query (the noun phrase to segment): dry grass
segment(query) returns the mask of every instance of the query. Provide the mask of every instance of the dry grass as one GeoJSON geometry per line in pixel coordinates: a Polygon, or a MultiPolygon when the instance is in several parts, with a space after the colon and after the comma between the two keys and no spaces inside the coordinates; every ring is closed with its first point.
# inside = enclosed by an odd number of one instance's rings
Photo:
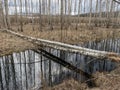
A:
{"type": "Polygon", "coordinates": [[[60,84],[48,89],[49,90],[119,90],[120,88],[120,76],[119,78],[120,74],[120,67],[116,69],[109,73],[105,72],[99,73],[101,72],[96,72],[93,76],[97,78],[95,81],[96,86],[92,88],[90,88],[86,85],[88,84],[83,83],[79,83],[79,82],[74,80],[74,79],[62,81],[64,82],[60,84]]]}
{"type": "MultiPolygon", "coordinates": [[[[48,39],[48,40],[61,41],[66,43],[75,44],[84,43],[88,41],[99,41],[103,39],[115,38],[120,37],[120,29],[106,28],[94,28],[93,30],[85,29],[84,28],[80,30],[68,29],[70,30],[62,30],[62,37],[61,34],[61,30],[58,29],[60,28],[53,30],[49,30],[49,26],[45,26],[45,29],[44,27],[42,32],[37,29],[39,28],[36,24],[34,28],[35,28],[34,32],[32,29],[32,25],[28,24],[30,25],[25,25],[24,28],[24,32],[22,32],[22,34],[31,36],[39,38],[48,39]]],[[[17,30],[17,28],[15,27],[12,28],[15,30],[17,30]]]]}
{"type": "Polygon", "coordinates": [[[64,82],[60,84],[51,88],[48,88],[48,90],[84,90],[88,88],[86,84],[84,84],[80,83],[73,79],[69,79],[71,80],[62,81],[64,82]]]}
{"type": "Polygon", "coordinates": [[[114,70],[110,73],[104,73],[106,72],[102,73],[99,73],[99,72],[94,75],[97,77],[99,78],[96,80],[96,84],[100,89],[101,90],[119,90],[120,88],[120,76],[119,78],[120,74],[119,70],[120,72],[120,67],[118,68],[115,70],[114,70]],[[118,73],[117,74],[115,73],[117,70],[118,73]]]}
{"type": "Polygon", "coordinates": [[[32,48],[34,48],[34,45],[33,44],[23,40],[14,36],[4,33],[0,32],[0,56],[13,53],[14,52],[20,51],[32,48]]]}

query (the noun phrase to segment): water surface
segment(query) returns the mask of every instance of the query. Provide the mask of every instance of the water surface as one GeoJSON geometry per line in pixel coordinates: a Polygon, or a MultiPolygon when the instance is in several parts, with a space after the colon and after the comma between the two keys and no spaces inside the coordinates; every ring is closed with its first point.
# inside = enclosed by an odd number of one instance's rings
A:
{"type": "MultiPolygon", "coordinates": [[[[47,85],[53,85],[58,84],[64,80],[66,79],[73,78],[78,79],[76,80],[83,81],[85,77],[72,71],[64,67],[59,64],[54,62],[43,56],[39,53],[37,53],[31,50],[26,50],[26,51],[18,53],[14,53],[11,55],[0,57],[0,90],[27,90],[33,88],[41,87],[43,80],[46,84],[47,85]]],[[[104,71],[110,71],[116,68],[116,63],[109,60],[103,60],[95,58],[88,56],[82,55],[78,53],[71,53],[63,51],[53,49],[49,48],[46,48],[45,50],[58,57],[70,63],[88,73],[91,74],[97,71],[103,72],[104,71]]],[[[97,42],[89,42],[81,46],[85,47],[98,50],[107,51],[113,52],[120,53],[120,39],[112,39],[108,40],[104,40],[97,42]]]]}

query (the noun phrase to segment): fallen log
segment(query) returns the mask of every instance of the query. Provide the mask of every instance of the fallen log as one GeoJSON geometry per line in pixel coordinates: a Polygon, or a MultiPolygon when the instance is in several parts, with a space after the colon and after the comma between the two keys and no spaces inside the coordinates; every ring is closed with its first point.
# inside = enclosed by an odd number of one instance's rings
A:
{"type": "Polygon", "coordinates": [[[114,61],[120,61],[120,57],[118,53],[108,52],[104,51],[100,51],[91,49],[85,48],[78,46],[67,44],[59,42],[46,40],[38,38],[28,36],[24,35],[21,34],[7,29],[4,29],[0,30],[1,31],[6,32],[10,34],[14,35],[28,41],[41,46],[44,47],[50,47],[56,49],[67,51],[75,53],[80,53],[81,54],[90,56],[98,58],[107,58],[114,61]]]}

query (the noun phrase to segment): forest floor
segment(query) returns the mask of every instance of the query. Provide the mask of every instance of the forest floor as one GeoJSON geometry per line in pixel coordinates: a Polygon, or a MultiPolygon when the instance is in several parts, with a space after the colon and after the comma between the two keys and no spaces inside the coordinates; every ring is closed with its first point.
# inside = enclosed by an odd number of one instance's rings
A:
{"type": "Polygon", "coordinates": [[[8,54],[12,54],[14,52],[23,51],[29,49],[34,48],[34,45],[33,44],[23,40],[20,38],[14,36],[7,33],[0,32],[0,56],[7,55],[8,54]]]}
{"type": "MultiPolygon", "coordinates": [[[[25,25],[24,27],[24,31],[22,32],[18,32],[24,35],[27,35],[33,37],[45,39],[49,40],[58,41],[70,44],[84,44],[86,42],[90,41],[94,41],[99,42],[100,40],[114,38],[119,38],[120,36],[120,29],[106,28],[95,28],[91,30],[87,29],[79,30],[62,30],[62,37],[61,34],[61,30],[49,30],[39,31],[37,26],[36,25],[34,32],[32,29],[32,25],[25,25]]],[[[21,40],[23,39],[17,37],[4,32],[0,32],[0,56],[2,55],[11,54],[13,52],[23,51],[24,50],[36,48],[33,44],[24,40],[21,40]]],[[[13,30],[17,32],[16,28],[13,27],[13,30]]]]}
{"type": "MultiPolygon", "coordinates": [[[[50,31],[49,26],[43,26],[46,27],[42,29],[44,30],[40,31],[38,29],[39,27],[38,26],[34,26],[34,30],[33,32],[32,25],[29,24],[24,26],[24,31],[20,33],[22,33],[22,34],[30,36],[39,38],[44,39],[55,41],[58,41],[70,44],[79,44],[84,43],[90,41],[100,41],[100,40],[113,38],[120,37],[120,28],[116,29],[110,28],[103,28],[95,27],[91,30],[90,30],[87,28],[83,28],[80,30],[76,30],[73,28],[74,29],[62,30],[62,32],[59,28],[57,29],[51,30],[50,31]]],[[[17,30],[17,28],[15,27],[13,27],[13,30],[17,30]]]]}

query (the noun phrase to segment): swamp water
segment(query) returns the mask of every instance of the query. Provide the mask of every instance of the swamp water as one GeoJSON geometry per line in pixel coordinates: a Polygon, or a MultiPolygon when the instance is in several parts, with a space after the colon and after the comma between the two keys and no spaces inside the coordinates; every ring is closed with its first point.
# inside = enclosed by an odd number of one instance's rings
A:
{"type": "MultiPolygon", "coordinates": [[[[83,76],[72,71],[64,67],[59,64],[52,61],[38,53],[37,53],[34,51],[30,50],[26,50],[26,51],[18,53],[14,53],[11,55],[0,57],[0,90],[30,90],[33,88],[37,88],[42,86],[42,81],[43,81],[48,85],[53,85],[58,84],[64,80],[70,78],[74,78],[80,81],[84,81],[84,76],[83,76]],[[43,80],[41,79],[42,77],[43,79],[43,80]]],[[[53,49],[46,48],[46,51],[48,51],[52,54],[68,62],[77,67],[90,74],[95,72],[98,71],[109,71],[114,70],[117,64],[108,60],[99,60],[95,58],[88,56],[82,55],[78,53],[71,53],[53,49]]],[[[90,48],[98,50],[101,50],[113,52],[120,53],[120,39],[116,39],[112,40],[112,39],[110,40],[103,40],[99,42],[89,42],[85,44],[84,43],[84,47],[90,48]]]]}

